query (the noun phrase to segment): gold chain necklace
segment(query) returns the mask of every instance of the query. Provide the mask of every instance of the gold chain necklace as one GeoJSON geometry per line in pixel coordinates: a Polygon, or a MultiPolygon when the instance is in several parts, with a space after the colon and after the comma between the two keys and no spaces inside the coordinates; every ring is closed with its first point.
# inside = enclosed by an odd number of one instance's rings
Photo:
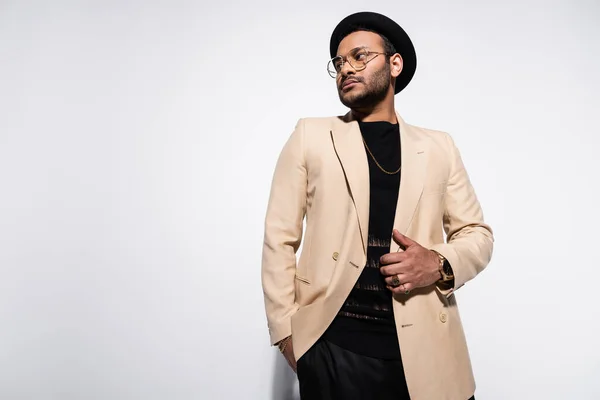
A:
{"type": "Polygon", "coordinates": [[[396,171],[392,172],[390,172],[384,169],[378,162],[370,150],[363,136],[362,140],[368,152],[373,160],[380,170],[386,174],[390,175],[394,175],[401,171],[401,164],[400,166],[396,171]]]}

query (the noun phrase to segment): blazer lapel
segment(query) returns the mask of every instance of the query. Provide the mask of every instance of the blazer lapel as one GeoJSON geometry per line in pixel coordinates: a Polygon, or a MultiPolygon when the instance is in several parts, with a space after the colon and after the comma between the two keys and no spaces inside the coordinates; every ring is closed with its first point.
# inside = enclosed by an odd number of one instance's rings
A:
{"type": "MultiPolygon", "coordinates": [[[[397,118],[399,123],[401,140],[401,153],[402,165],[400,187],[394,222],[394,228],[398,229],[401,233],[406,234],[411,222],[422,193],[425,176],[427,155],[426,143],[415,130],[404,122],[397,113],[397,118]]],[[[392,247],[398,246],[392,240],[392,247]]]]}
{"type": "Polygon", "coordinates": [[[335,124],[331,132],[332,139],[336,153],[341,164],[346,178],[357,214],[364,252],[366,254],[369,217],[369,175],[368,164],[360,130],[357,122],[352,119],[350,112],[342,119],[338,120],[339,123],[335,124]]]}
{"type": "MultiPolygon", "coordinates": [[[[363,250],[366,254],[369,220],[369,207],[370,183],[367,157],[358,123],[352,119],[351,112],[342,118],[338,120],[331,131],[331,135],[335,150],[345,175],[358,217],[359,226],[363,245],[363,250]]],[[[393,227],[406,235],[422,193],[426,170],[427,152],[426,143],[412,127],[404,122],[398,113],[397,115],[400,131],[401,155],[402,165],[400,186],[393,227]]],[[[396,243],[392,241],[392,248],[396,243]]]]}

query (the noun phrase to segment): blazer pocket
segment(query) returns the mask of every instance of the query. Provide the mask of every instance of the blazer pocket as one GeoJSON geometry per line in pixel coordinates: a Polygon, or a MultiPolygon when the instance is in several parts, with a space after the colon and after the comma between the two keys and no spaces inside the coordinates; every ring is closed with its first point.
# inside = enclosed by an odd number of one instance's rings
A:
{"type": "Polygon", "coordinates": [[[303,283],[307,285],[310,285],[311,283],[309,280],[303,277],[296,275],[295,274],[295,279],[298,281],[303,283]]]}

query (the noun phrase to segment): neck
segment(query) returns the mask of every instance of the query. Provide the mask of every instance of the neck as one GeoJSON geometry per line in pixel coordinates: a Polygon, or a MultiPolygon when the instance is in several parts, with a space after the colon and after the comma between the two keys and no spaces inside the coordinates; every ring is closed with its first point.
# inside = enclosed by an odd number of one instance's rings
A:
{"type": "Polygon", "coordinates": [[[394,124],[398,122],[394,105],[393,93],[391,98],[387,98],[383,101],[372,107],[359,109],[352,109],[351,112],[354,119],[358,121],[365,122],[385,121],[394,124]]]}

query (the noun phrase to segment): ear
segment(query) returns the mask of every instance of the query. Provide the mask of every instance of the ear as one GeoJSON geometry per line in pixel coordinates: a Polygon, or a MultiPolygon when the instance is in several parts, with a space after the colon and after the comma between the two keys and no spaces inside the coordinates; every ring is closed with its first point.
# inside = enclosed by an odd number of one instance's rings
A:
{"type": "Polygon", "coordinates": [[[391,73],[392,77],[396,78],[399,76],[403,69],[403,60],[401,55],[397,53],[391,56],[390,57],[390,61],[391,73]]]}

